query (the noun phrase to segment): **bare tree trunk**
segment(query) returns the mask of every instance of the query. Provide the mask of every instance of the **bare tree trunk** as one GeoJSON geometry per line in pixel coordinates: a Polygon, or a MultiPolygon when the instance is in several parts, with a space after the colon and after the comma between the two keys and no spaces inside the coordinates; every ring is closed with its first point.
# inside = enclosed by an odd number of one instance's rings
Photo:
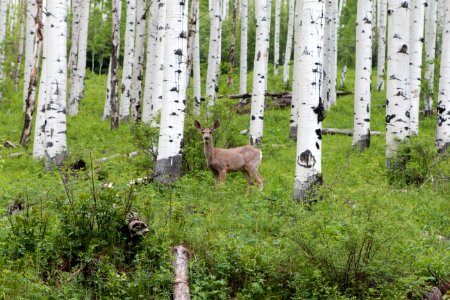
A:
{"type": "Polygon", "coordinates": [[[192,71],[193,63],[193,57],[194,49],[195,37],[197,33],[197,24],[199,20],[197,13],[199,13],[197,9],[199,0],[192,0],[191,2],[189,22],[188,28],[187,47],[187,57],[186,66],[187,70],[186,75],[187,76],[186,81],[186,85],[189,86],[190,79],[192,71]]]}
{"type": "Polygon", "coordinates": [[[37,3],[33,0],[27,0],[26,11],[27,11],[26,16],[26,34],[25,51],[24,74],[23,99],[23,111],[25,111],[26,104],[26,100],[28,92],[29,83],[30,75],[33,63],[33,58],[34,52],[33,47],[35,43],[35,34],[34,30],[35,26],[35,21],[33,15],[37,9],[35,7],[37,3]]]}
{"type": "Polygon", "coordinates": [[[301,23],[303,1],[301,0],[296,1],[294,22],[295,26],[294,47],[294,57],[293,74],[292,95],[290,117],[290,126],[289,137],[293,139],[297,139],[298,123],[298,109],[300,102],[300,84],[298,81],[300,77],[300,67],[301,53],[300,55],[301,47],[301,31],[302,21],[301,23]]]}
{"type": "Polygon", "coordinates": [[[274,39],[274,75],[277,76],[279,72],[279,64],[280,36],[280,18],[281,4],[281,0],[276,0],[275,5],[275,18],[274,39]]]}
{"type": "Polygon", "coordinates": [[[20,28],[19,45],[16,69],[14,75],[14,91],[17,92],[18,90],[19,81],[20,77],[20,72],[23,54],[24,50],[25,28],[25,21],[24,21],[26,14],[26,4],[24,0],[20,0],[19,3],[21,11],[20,14],[20,28]]]}
{"type": "Polygon", "coordinates": [[[24,147],[28,144],[29,138],[31,134],[33,117],[35,106],[35,97],[36,89],[39,78],[40,55],[42,47],[42,42],[43,38],[42,33],[42,24],[41,20],[42,10],[42,0],[36,0],[36,8],[35,27],[34,31],[36,34],[34,49],[34,53],[31,72],[30,74],[29,85],[27,90],[26,105],[24,119],[24,124],[21,136],[20,143],[24,147]]]}
{"type": "MultiPolygon", "coordinates": [[[[291,59],[292,51],[292,43],[294,27],[295,5],[295,0],[289,0],[289,12],[288,27],[286,45],[284,58],[283,81],[285,85],[289,85],[289,74],[290,76],[289,68],[289,64],[291,59]]],[[[301,0],[296,0],[299,1],[303,1],[301,0]]]]}
{"type": "Polygon", "coordinates": [[[240,55],[240,93],[243,94],[247,93],[247,64],[248,42],[247,44],[248,38],[248,0],[241,0],[241,32],[240,55]]]}
{"type": "Polygon", "coordinates": [[[233,84],[233,79],[232,74],[234,73],[235,59],[236,34],[237,24],[237,18],[238,0],[233,0],[233,4],[232,25],[231,39],[230,46],[230,56],[229,54],[230,62],[230,67],[228,76],[227,81],[228,86],[234,85],[233,84]]]}
{"type": "Polygon", "coordinates": [[[120,29],[119,6],[122,1],[116,0],[112,0],[112,36],[111,38],[112,42],[111,51],[110,88],[111,86],[110,94],[111,122],[111,129],[117,129],[119,125],[118,96],[118,67],[119,69],[118,60],[119,53],[120,35],[120,29]]]}
{"type": "Polygon", "coordinates": [[[175,256],[175,259],[173,263],[174,271],[174,285],[173,300],[190,300],[190,293],[188,280],[189,252],[184,246],[180,245],[173,248],[173,252],[175,256]]]}
{"type": "Polygon", "coordinates": [[[385,73],[386,51],[386,35],[387,13],[387,0],[380,0],[378,9],[379,11],[378,34],[378,39],[377,74],[377,91],[381,91],[385,89],[385,79],[384,81],[385,73]]]}
{"type": "Polygon", "coordinates": [[[428,0],[428,4],[425,8],[425,61],[426,67],[424,79],[426,88],[424,98],[425,99],[424,114],[426,116],[431,116],[433,113],[434,87],[434,68],[436,53],[436,48],[437,14],[437,10],[438,0],[428,0]]]}
{"type": "Polygon", "coordinates": [[[194,115],[199,115],[201,108],[201,80],[200,57],[200,39],[199,24],[200,20],[198,16],[199,16],[199,1],[196,1],[196,13],[197,17],[196,24],[196,31],[194,43],[193,60],[193,69],[194,67],[193,73],[194,89],[193,87],[194,93],[194,115]]]}

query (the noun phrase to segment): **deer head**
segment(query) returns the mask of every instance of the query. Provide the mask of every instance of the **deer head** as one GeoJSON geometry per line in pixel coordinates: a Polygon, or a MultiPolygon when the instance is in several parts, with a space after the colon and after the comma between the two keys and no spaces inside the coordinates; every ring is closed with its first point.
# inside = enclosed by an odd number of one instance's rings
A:
{"type": "Polygon", "coordinates": [[[200,130],[202,134],[202,138],[205,144],[207,144],[211,143],[212,139],[212,134],[216,129],[220,127],[220,122],[217,120],[216,120],[211,128],[205,128],[201,125],[199,121],[195,120],[194,124],[196,128],[200,130]]]}

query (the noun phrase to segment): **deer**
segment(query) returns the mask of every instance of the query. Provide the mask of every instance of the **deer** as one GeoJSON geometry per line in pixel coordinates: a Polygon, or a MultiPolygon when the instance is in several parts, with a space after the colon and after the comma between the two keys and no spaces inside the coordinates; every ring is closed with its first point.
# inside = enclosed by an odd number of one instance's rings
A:
{"type": "Polygon", "coordinates": [[[258,149],[251,145],[247,145],[239,147],[227,149],[215,148],[213,145],[213,140],[212,133],[220,127],[220,123],[217,119],[211,128],[205,128],[195,119],[194,126],[201,131],[204,145],[204,152],[208,168],[213,172],[215,181],[214,185],[216,190],[220,179],[221,184],[225,184],[227,173],[241,171],[244,175],[249,186],[253,185],[253,178],[255,178],[260,192],[263,188],[263,179],[259,173],[258,169],[262,159],[262,152],[258,149]]]}

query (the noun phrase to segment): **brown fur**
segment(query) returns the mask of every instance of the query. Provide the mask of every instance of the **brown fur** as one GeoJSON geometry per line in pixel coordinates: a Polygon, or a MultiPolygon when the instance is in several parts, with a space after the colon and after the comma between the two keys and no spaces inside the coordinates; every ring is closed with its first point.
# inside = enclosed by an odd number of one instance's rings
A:
{"type": "Polygon", "coordinates": [[[212,128],[204,128],[196,119],[195,125],[202,133],[204,144],[204,151],[207,162],[207,165],[213,172],[215,180],[215,188],[220,180],[224,184],[226,180],[226,172],[241,171],[247,180],[248,185],[253,185],[253,178],[255,178],[257,182],[259,190],[261,191],[263,187],[263,179],[259,173],[258,168],[262,158],[262,154],[261,151],[250,145],[243,146],[229,149],[214,148],[213,143],[212,134],[220,125],[218,121],[215,121],[212,128]]]}

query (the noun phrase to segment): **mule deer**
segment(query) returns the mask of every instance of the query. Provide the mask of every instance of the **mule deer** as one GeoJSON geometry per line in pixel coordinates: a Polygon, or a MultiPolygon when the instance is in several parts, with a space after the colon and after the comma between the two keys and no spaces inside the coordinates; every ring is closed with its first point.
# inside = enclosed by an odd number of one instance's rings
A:
{"type": "Polygon", "coordinates": [[[258,188],[262,192],[263,184],[263,179],[257,170],[262,159],[262,152],[254,147],[250,145],[243,146],[235,148],[227,149],[214,148],[212,134],[220,125],[219,121],[216,120],[211,128],[205,128],[195,119],[195,127],[201,131],[204,144],[204,151],[208,168],[210,168],[214,175],[216,189],[219,179],[224,185],[226,178],[226,172],[239,171],[243,172],[249,186],[253,184],[252,176],[257,180],[258,188]]]}

